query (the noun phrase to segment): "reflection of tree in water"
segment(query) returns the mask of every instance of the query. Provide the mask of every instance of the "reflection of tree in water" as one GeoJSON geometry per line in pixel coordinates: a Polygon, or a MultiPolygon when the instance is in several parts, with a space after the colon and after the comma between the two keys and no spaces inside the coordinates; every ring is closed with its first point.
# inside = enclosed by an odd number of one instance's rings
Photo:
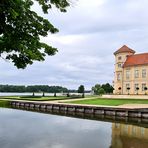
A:
{"type": "Polygon", "coordinates": [[[112,146],[109,148],[148,148],[148,128],[140,127],[132,125],[122,124],[117,123],[113,123],[112,126],[112,146]]]}

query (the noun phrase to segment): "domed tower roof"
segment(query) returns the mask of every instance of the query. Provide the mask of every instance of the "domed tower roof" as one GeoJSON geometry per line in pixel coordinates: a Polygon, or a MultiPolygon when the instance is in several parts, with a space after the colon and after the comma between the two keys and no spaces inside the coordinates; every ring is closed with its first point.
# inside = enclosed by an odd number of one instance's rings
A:
{"type": "Polygon", "coordinates": [[[125,45],[123,46],[115,52],[114,51],[114,55],[118,54],[119,53],[123,53],[127,52],[132,53],[134,54],[136,52],[125,45]]]}

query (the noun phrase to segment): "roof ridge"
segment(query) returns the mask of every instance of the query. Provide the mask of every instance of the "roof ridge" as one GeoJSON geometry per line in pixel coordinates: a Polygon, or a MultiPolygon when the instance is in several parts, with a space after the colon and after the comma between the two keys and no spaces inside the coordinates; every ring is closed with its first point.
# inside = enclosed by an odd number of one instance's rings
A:
{"type": "Polygon", "coordinates": [[[146,65],[147,64],[148,66],[148,53],[138,53],[140,54],[136,54],[128,56],[124,64],[123,63],[123,67],[126,67],[140,65],[146,65]]]}
{"type": "Polygon", "coordinates": [[[133,55],[133,56],[136,55],[141,55],[148,54],[148,52],[144,52],[146,53],[138,53],[133,55]]]}
{"type": "Polygon", "coordinates": [[[119,54],[117,53],[121,53],[128,52],[135,53],[135,51],[127,46],[125,45],[124,45],[120,48],[115,52],[114,51],[114,55],[119,54]]]}
{"type": "Polygon", "coordinates": [[[144,55],[148,54],[148,52],[146,53],[139,53],[131,55],[128,55],[128,57],[136,56],[140,55],[144,55]]]}

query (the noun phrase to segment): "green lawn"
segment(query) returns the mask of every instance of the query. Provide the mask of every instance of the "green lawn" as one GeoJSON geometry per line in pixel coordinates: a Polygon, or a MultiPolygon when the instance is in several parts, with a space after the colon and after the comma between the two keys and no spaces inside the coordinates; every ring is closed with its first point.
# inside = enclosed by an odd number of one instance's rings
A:
{"type": "Polygon", "coordinates": [[[93,99],[89,99],[85,100],[84,98],[84,100],[70,101],[65,103],[80,104],[96,105],[103,105],[112,106],[116,106],[126,104],[148,104],[148,100],[140,99],[113,99],[99,98],[95,99],[97,98],[93,99]]]}
{"type": "Polygon", "coordinates": [[[2,101],[4,100],[0,100],[0,107],[10,107],[9,101],[4,101],[6,100],[2,101]]]}
{"type": "Polygon", "coordinates": [[[47,101],[60,100],[64,100],[69,98],[65,96],[56,96],[58,97],[50,96],[46,97],[34,96],[12,96],[2,97],[1,95],[0,99],[4,99],[17,100],[22,100],[37,101],[47,101]]]}

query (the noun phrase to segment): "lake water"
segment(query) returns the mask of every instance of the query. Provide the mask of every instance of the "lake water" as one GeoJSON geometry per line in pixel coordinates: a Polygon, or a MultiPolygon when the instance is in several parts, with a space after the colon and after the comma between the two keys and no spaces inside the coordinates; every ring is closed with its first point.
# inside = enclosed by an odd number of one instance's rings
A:
{"type": "MultiPolygon", "coordinates": [[[[0,96],[26,96],[31,95],[34,93],[9,93],[11,92],[7,93],[0,92],[0,96]]],[[[45,96],[54,96],[54,93],[44,93],[45,96]]],[[[41,96],[44,94],[42,93],[35,93],[33,94],[37,96],[41,96]]],[[[58,96],[66,95],[66,93],[57,93],[57,97],[58,96]]],[[[77,93],[69,93],[72,95],[80,95],[77,93]]],[[[93,95],[90,93],[85,93],[85,95],[93,95]]]]}
{"type": "Polygon", "coordinates": [[[32,112],[13,109],[0,108],[0,148],[148,148],[148,128],[140,127],[132,125],[106,122],[97,121],[67,117],[48,114],[32,112]]]}

